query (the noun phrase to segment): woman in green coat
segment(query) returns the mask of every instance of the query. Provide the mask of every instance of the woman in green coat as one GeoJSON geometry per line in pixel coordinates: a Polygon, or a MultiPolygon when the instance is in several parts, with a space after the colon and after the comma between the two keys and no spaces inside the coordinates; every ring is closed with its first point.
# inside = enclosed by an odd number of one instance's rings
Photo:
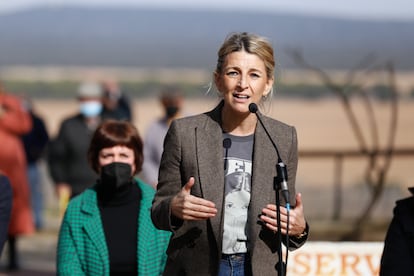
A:
{"type": "Polygon", "coordinates": [[[143,158],[142,149],[142,141],[135,127],[130,122],[109,120],[103,123],[95,132],[88,151],[88,157],[90,165],[99,175],[96,185],[71,200],[66,211],[59,234],[57,257],[57,275],[162,275],[166,259],[166,250],[170,236],[169,232],[157,230],[153,225],[150,218],[150,208],[155,191],[148,185],[133,176],[141,170],[143,158]]]}

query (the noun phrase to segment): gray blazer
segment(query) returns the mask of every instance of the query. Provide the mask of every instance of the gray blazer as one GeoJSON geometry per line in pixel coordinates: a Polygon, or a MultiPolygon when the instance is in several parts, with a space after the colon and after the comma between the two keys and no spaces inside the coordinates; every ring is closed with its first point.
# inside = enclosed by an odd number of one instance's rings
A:
{"type": "MultiPolygon", "coordinates": [[[[164,142],[164,150],[160,167],[157,190],[152,207],[152,220],[157,228],[173,232],[167,252],[168,258],[164,275],[217,275],[221,255],[223,224],[224,181],[221,112],[223,101],[214,110],[200,115],[175,120],[170,127],[164,142]],[[181,221],[171,216],[170,204],[171,200],[181,189],[192,175],[195,179],[195,184],[190,192],[194,195],[215,202],[218,213],[215,217],[204,221],[181,221]]],[[[251,256],[253,275],[278,275],[275,266],[278,261],[277,252],[278,243],[276,234],[261,225],[258,218],[266,204],[275,203],[275,193],[273,189],[273,180],[276,174],[277,153],[259,122],[256,127],[254,139],[251,198],[248,216],[248,247],[251,256]]],[[[288,172],[288,184],[293,208],[295,204],[295,178],[297,167],[297,138],[295,128],[260,114],[263,122],[278,147],[282,159],[286,164],[288,172]]],[[[305,242],[306,238],[301,240],[290,238],[289,245],[291,249],[297,248],[305,242]]]]}

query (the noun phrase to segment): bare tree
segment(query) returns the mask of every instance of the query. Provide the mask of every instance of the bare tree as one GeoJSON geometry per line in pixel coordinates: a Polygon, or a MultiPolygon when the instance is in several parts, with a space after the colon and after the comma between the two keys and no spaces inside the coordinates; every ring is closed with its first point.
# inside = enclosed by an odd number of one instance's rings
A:
{"type": "MultiPolygon", "coordinates": [[[[348,72],[343,83],[335,83],[328,73],[321,69],[308,63],[300,51],[295,49],[288,49],[288,53],[294,60],[299,65],[315,73],[329,90],[339,97],[359,147],[360,154],[368,156],[367,165],[364,174],[365,181],[370,191],[371,197],[361,214],[357,219],[352,231],[343,237],[344,240],[360,240],[364,227],[369,220],[373,210],[383,193],[395,146],[395,139],[397,126],[398,112],[398,95],[395,83],[395,74],[393,66],[390,61],[385,64],[374,64],[374,55],[369,55],[348,72]],[[369,88],[364,85],[364,80],[368,79],[373,72],[385,72],[387,79],[387,84],[390,94],[390,119],[388,129],[388,136],[383,150],[379,143],[379,132],[371,97],[369,93],[369,88]],[[359,95],[367,113],[368,123],[368,127],[362,127],[361,124],[352,108],[351,99],[353,95],[359,95]],[[369,135],[371,139],[369,141],[364,134],[364,129],[368,130],[369,135]]],[[[385,127],[382,123],[380,127],[385,127]]]]}

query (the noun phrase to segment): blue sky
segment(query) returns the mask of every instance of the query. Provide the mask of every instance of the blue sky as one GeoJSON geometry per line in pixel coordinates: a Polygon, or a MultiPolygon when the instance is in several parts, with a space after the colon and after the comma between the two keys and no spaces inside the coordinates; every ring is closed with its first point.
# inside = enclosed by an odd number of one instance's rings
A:
{"type": "Polygon", "coordinates": [[[0,3],[0,12],[8,12],[8,11],[40,5],[59,6],[70,4],[76,4],[98,6],[117,6],[121,5],[132,6],[158,6],[196,8],[202,8],[206,7],[218,9],[235,10],[262,10],[278,12],[284,11],[312,15],[325,15],[337,17],[354,18],[379,19],[414,20],[414,0],[258,0],[165,0],[9,0],[2,0],[0,3]]]}

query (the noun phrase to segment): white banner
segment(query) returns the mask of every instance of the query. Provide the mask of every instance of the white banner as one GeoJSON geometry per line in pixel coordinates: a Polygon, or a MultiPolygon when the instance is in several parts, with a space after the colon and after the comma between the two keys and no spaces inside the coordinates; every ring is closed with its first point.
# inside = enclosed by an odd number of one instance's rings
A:
{"type": "Polygon", "coordinates": [[[304,246],[294,251],[290,251],[288,257],[288,266],[287,275],[290,276],[367,276],[375,276],[379,275],[380,263],[383,247],[383,242],[307,242],[304,246]]]}

